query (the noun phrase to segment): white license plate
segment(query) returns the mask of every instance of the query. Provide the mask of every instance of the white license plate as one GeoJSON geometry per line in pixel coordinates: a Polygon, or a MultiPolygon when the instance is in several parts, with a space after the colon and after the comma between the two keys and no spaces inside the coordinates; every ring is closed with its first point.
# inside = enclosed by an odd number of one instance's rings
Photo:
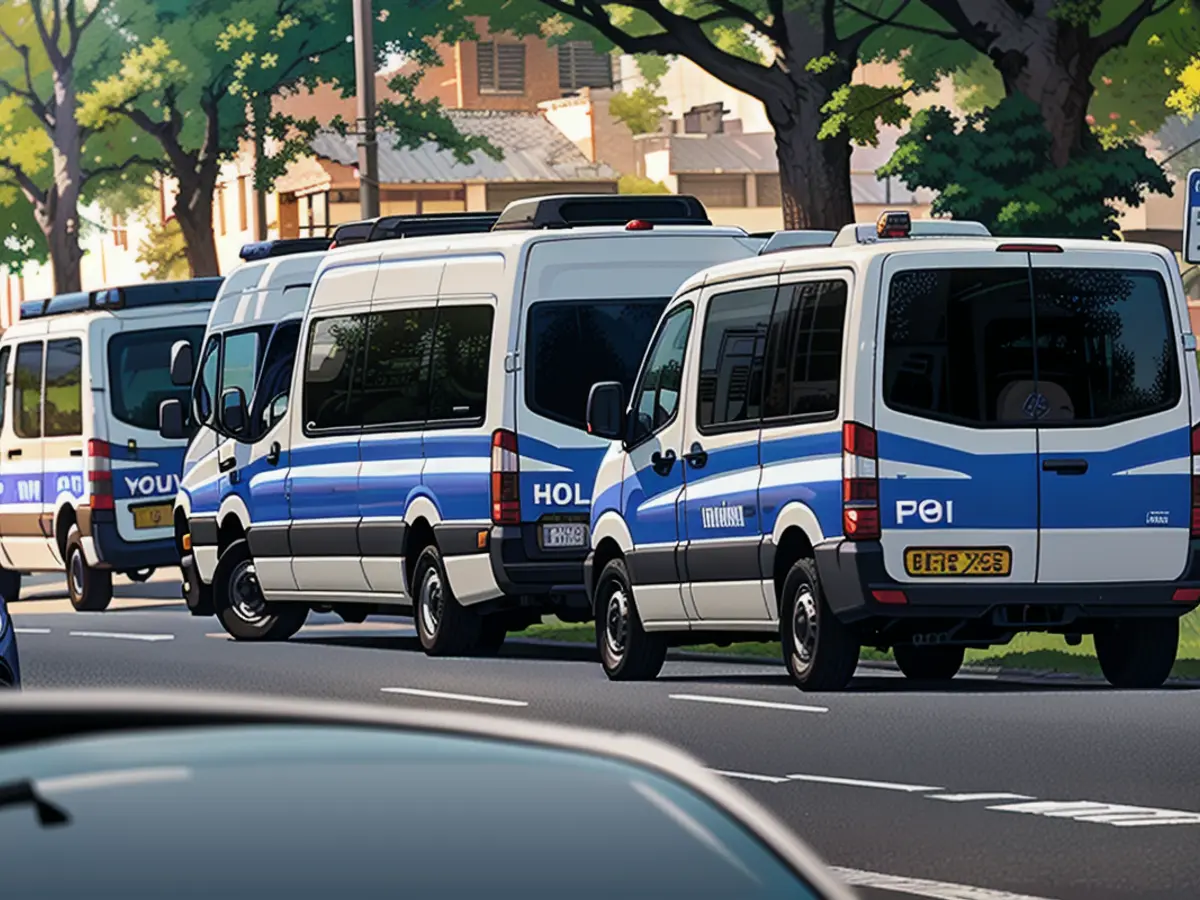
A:
{"type": "Polygon", "coordinates": [[[565,523],[542,525],[542,543],[544,548],[579,548],[586,547],[588,543],[588,526],[581,523],[565,523]]]}

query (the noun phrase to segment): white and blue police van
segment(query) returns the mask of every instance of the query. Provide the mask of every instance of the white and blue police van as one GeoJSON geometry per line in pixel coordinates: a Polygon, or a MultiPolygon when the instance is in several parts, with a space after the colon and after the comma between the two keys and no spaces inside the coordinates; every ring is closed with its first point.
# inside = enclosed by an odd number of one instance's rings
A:
{"type": "MultiPolygon", "coordinates": [[[[588,433],[585,418],[588,390],[597,379],[630,383],[660,313],[679,284],[712,263],[751,257],[762,244],[739,229],[714,227],[694,197],[544,197],[510,204],[489,232],[357,244],[327,253],[315,276],[303,322],[289,409],[278,423],[259,429],[239,387],[219,389],[226,430],[247,422],[225,476],[247,490],[224,491],[215,525],[214,603],[226,631],[240,639],[285,639],[301,627],[309,609],[331,610],[351,622],[370,614],[414,615],[421,643],[430,655],[496,651],[509,631],[526,626],[548,611],[580,620],[591,615],[583,582],[591,485],[607,443],[588,433]]],[[[194,516],[191,545],[202,568],[194,516]]]]}
{"type": "Polygon", "coordinates": [[[198,346],[221,278],[203,278],[66,294],[22,304],[20,320],[0,337],[0,372],[4,376],[0,407],[0,591],[7,600],[17,599],[22,573],[65,571],[70,599],[76,610],[103,611],[111,602],[113,573],[144,581],[158,567],[177,564],[171,517],[185,441],[163,439],[158,432],[159,403],[187,393],[170,382],[171,347],[180,342],[198,346]]]}
{"type": "Polygon", "coordinates": [[[1117,687],[1162,685],[1176,658],[1180,618],[1200,602],[1200,429],[1200,386],[1184,291],[1173,254],[1157,246],[1103,241],[996,238],[976,222],[911,222],[905,213],[888,213],[874,226],[847,226],[833,241],[713,267],[687,280],[664,313],[631,394],[621,383],[596,384],[589,398],[589,429],[613,440],[594,486],[587,576],[604,670],[615,681],[655,678],[671,645],[780,638],[788,671],[801,690],[838,690],[850,682],[862,645],[891,650],[902,673],[913,679],[948,680],[959,671],[966,649],[1003,644],[1022,631],[1056,632],[1075,644],[1091,634],[1103,673],[1117,687]]]}

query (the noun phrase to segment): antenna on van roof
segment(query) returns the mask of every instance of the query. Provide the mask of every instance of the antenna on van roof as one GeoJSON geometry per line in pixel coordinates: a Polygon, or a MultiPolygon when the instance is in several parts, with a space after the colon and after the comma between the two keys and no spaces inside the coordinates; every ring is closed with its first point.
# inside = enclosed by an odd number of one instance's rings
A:
{"type": "Polygon", "coordinates": [[[646,195],[580,194],[536,197],[514,201],[506,206],[493,226],[492,231],[558,229],[592,226],[626,226],[630,221],[638,220],[656,225],[712,225],[704,205],[693,196],[668,194],[646,195]]]}

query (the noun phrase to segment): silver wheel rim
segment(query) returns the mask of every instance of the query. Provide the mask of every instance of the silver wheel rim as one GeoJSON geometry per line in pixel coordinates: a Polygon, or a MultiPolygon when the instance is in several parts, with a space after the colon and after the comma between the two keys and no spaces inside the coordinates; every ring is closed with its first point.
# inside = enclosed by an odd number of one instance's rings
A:
{"type": "Polygon", "coordinates": [[[251,624],[259,625],[266,616],[266,607],[257,578],[255,566],[252,561],[243,561],[236,566],[229,580],[229,593],[232,611],[240,619],[251,624]]]}
{"type": "Polygon", "coordinates": [[[605,622],[605,644],[609,656],[614,659],[621,659],[626,651],[629,633],[629,621],[630,615],[629,600],[625,592],[621,587],[617,586],[613,590],[608,599],[605,622]]]}
{"type": "Polygon", "coordinates": [[[84,581],[85,577],[84,562],[82,554],[78,549],[71,554],[69,570],[69,576],[73,593],[78,597],[82,597],[84,592],[84,581]]]}
{"type": "Polygon", "coordinates": [[[427,573],[421,584],[419,602],[421,625],[424,632],[431,637],[435,636],[438,632],[443,611],[444,601],[440,576],[436,569],[431,568],[427,573]]]}
{"type": "Polygon", "coordinates": [[[811,666],[819,633],[819,623],[817,607],[814,595],[808,586],[802,586],[798,592],[794,606],[792,623],[793,635],[793,651],[798,669],[805,670],[811,666]]]}

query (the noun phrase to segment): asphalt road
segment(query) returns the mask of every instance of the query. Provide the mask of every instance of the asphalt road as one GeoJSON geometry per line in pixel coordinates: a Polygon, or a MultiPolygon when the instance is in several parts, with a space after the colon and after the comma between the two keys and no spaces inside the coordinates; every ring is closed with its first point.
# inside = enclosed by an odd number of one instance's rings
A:
{"type": "Polygon", "coordinates": [[[494,713],[645,733],[678,745],[730,777],[776,812],[868,898],[922,896],[956,900],[1100,900],[1195,897],[1200,885],[1200,692],[1184,688],[1121,693],[1087,682],[960,676],[945,690],[914,684],[887,670],[861,668],[848,692],[806,695],[790,686],[781,666],[673,659],[654,683],[621,685],[608,683],[588,648],[509,641],[498,659],[430,659],[423,654],[408,622],[385,619],[350,626],[334,616],[312,616],[302,633],[287,644],[247,645],[226,639],[216,620],[191,618],[178,602],[178,582],[120,585],[111,611],[92,615],[71,612],[57,578],[29,579],[21,602],[9,606],[18,631],[25,687],[140,687],[248,692],[494,713]]]}

